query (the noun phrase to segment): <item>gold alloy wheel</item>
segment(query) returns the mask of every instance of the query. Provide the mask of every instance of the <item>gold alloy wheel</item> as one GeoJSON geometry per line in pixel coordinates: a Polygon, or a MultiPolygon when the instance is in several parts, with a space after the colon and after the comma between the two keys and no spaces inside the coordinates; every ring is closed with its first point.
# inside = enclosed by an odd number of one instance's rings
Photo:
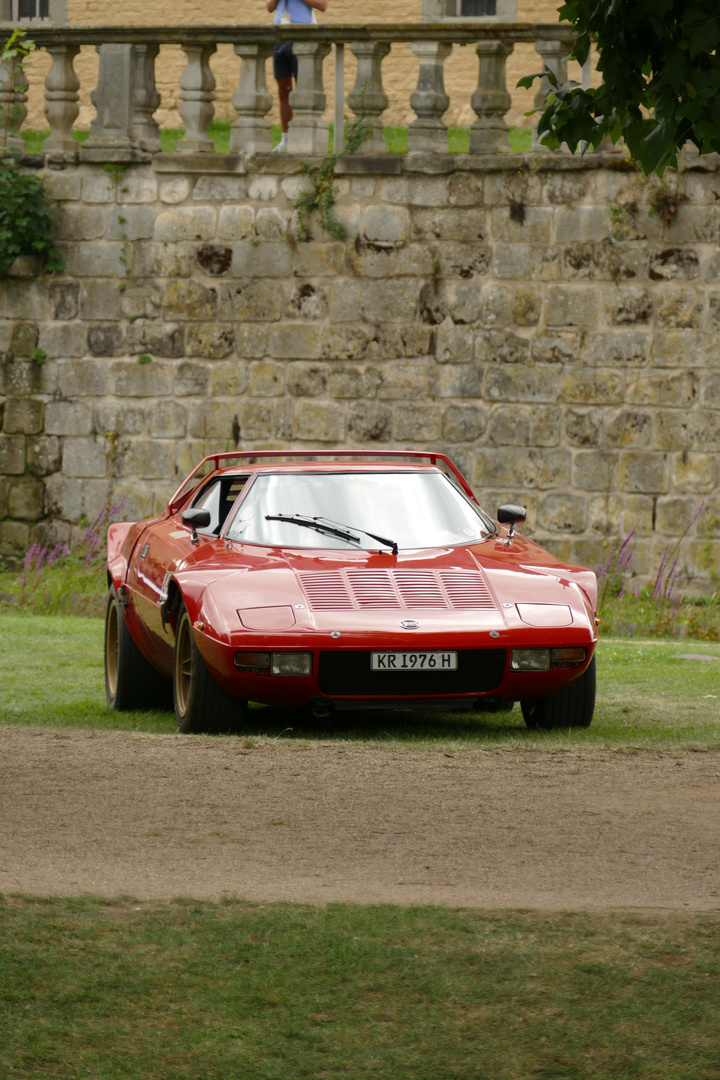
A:
{"type": "Polygon", "coordinates": [[[187,710],[191,686],[193,640],[189,616],[184,612],[178,627],[176,648],[174,676],[176,709],[179,715],[184,716],[187,710]]]}
{"type": "Polygon", "coordinates": [[[106,659],[106,676],[107,688],[110,699],[116,699],[118,684],[118,610],[116,601],[111,600],[109,604],[106,623],[105,653],[106,659]]]}

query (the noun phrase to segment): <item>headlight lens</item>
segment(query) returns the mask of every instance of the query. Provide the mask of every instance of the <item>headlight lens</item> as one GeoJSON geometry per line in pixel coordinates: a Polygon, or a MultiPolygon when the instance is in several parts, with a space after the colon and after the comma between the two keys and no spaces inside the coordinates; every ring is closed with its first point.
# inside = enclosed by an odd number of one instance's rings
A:
{"type": "Polygon", "coordinates": [[[312,674],[312,653],[272,653],[271,670],[272,675],[293,676],[307,676],[312,674]]]}
{"type": "Polygon", "coordinates": [[[561,647],[549,649],[517,649],[512,651],[510,667],[511,671],[547,671],[552,669],[577,667],[586,661],[587,650],[583,647],[561,647]]]}
{"type": "Polygon", "coordinates": [[[265,672],[270,668],[271,658],[271,654],[266,652],[235,652],[233,659],[234,665],[239,671],[258,673],[265,672]]]}

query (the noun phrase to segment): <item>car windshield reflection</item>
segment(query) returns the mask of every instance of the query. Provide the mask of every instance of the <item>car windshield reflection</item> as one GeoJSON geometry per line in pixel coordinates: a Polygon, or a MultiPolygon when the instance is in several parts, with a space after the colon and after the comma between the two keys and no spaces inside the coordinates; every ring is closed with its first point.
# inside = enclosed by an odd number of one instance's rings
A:
{"type": "Polygon", "coordinates": [[[491,520],[463,496],[446,477],[438,473],[315,473],[269,474],[258,476],[234,515],[226,534],[228,539],[261,545],[297,548],[339,548],[358,547],[344,536],[299,527],[290,518],[299,516],[341,523],[344,529],[362,532],[362,547],[372,550],[377,546],[368,535],[393,538],[399,549],[416,549],[473,543],[495,533],[491,520]]]}

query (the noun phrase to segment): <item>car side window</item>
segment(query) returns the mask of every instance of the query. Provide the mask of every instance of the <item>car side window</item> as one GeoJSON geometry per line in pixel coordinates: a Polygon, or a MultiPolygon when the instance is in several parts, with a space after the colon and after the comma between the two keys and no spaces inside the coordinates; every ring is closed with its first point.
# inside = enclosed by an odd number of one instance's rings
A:
{"type": "Polygon", "coordinates": [[[194,508],[209,510],[211,517],[210,524],[205,528],[197,530],[202,534],[219,536],[223,526],[236,500],[247,482],[248,476],[233,476],[216,479],[203,488],[192,504],[194,508]]]}

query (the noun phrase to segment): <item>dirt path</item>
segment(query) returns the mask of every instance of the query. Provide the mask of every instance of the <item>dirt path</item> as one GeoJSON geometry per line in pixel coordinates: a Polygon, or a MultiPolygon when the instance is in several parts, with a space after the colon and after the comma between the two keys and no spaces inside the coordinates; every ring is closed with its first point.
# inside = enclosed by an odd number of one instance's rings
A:
{"type": "Polygon", "coordinates": [[[468,751],[452,756],[439,751],[393,750],[326,743],[306,746],[266,741],[248,750],[238,740],[125,734],[64,733],[0,727],[0,891],[38,894],[218,898],[228,894],[262,900],[432,902],[471,906],[587,909],[629,907],[720,911],[720,755],[713,753],[668,753],[468,751]]]}

